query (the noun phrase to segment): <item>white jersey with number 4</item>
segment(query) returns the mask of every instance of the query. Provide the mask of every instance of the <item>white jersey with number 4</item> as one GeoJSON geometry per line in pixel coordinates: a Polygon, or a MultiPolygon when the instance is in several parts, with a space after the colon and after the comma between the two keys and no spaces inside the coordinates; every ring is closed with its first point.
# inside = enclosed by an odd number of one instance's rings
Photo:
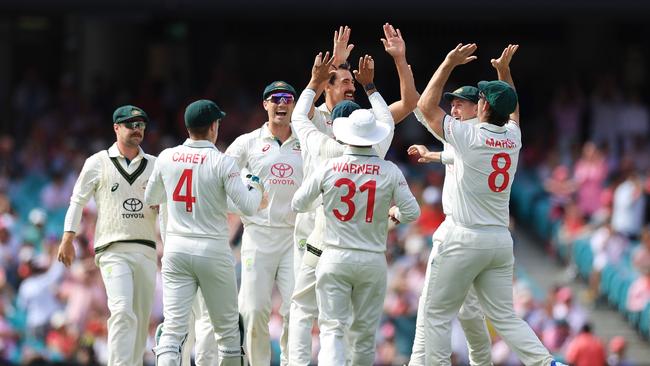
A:
{"type": "MultiPolygon", "coordinates": [[[[166,236],[194,237],[227,240],[229,235],[226,219],[227,215],[227,197],[229,197],[242,212],[248,215],[254,214],[260,205],[262,194],[256,190],[249,190],[240,178],[240,170],[234,159],[222,153],[209,141],[187,139],[184,144],[164,150],[157,159],[145,193],[146,204],[154,205],[166,202],[168,216],[166,236]]],[[[171,249],[166,246],[165,250],[171,249]]]]}
{"type": "Polygon", "coordinates": [[[412,194],[403,175],[397,166],[391,162],[379,158],[373,148],[361,148],[347,146],[343,156],[329,160],[322,165],[297,191],[292,202],[292,207],[298,211],[306,211],[317,198],[322,194],[326,223],[324,246],[380,252],[385,251],[388,228],[388,211],[392,201],[400,209],[397,219],[404,223],[414,221],[421,214],[416,200],[412,194]]]}
{"type": "Polygon", "coordinates": [[[457,187],[452,210],[455,222],[465,227],[496,226],[509,227],[509,208],[510,192],[517,166],[519,153],[521,146],[521,132],[517,123],[510,121],[503,126],[498,126],[483,122],[476,124],[470,124],[458,121],[447,115],[444,120],[444,138],[456,151],[454,162],[457,187]]]}

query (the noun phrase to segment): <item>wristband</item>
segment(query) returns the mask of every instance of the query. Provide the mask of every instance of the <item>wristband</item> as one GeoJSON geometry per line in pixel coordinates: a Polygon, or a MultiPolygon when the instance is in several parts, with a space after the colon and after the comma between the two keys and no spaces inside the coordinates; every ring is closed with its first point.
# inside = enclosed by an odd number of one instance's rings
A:
{"type": "Polygon", "coordinates": [[[371,82],[369,83],[364,86],[364,90],[366,91],[370,91],[371,90],[376,89],[375,83],[371,82]]]}

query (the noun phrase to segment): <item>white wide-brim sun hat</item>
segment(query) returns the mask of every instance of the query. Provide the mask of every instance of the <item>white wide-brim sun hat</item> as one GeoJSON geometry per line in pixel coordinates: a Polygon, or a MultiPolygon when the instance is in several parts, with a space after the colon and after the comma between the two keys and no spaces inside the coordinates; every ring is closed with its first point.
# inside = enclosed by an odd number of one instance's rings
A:
{"type": "Polygon", "coordinates": [[[390,133],[390,127],[384,124],[378,124],[372,112],[365,109],[359,109],[354,111],[347,117],[342,117],[336,118],[333,122],[333,132],[337,140],[349,145],[360,146],[369,146],[374,145],[384,140],[390,133]]]}

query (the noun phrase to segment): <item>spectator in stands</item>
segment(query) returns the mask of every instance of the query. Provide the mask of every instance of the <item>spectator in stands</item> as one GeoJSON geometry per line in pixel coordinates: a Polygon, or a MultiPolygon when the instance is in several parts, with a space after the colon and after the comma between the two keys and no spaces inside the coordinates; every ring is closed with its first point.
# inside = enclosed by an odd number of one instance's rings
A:
{"type": "Polygon", "coordinates": [[[620,336],[615,336],[609,341],[608,347],[607,366],[632,366],[634,365],[626,360],[625,352],[627,347],[627,343],[624,337],[620,336]]]}
{"type": "Polygon", "coordinates": [[[20,244],[14,235],[12,235],[11,231],[6,219],[0,216],[0,267],[6,270],[7,280],[14,286],[18,285],[17,270],[18,263],[17,261],[20,244]]]}
{"type": "MultiPolygon", "coordinates": [[[[0,300],[0,360],[6,360],[13,356],[17,351],[17,342],[19,338],[19,334],[12,326],[6,316],[6,306],[2,298],[0,300]]],[[[3,283],[4,270],[0,267],[0,288],[6,286],[6,282],[3,283]]]]}
{"type": "Polygon", "coordinates": [[[50,318],[54,312],[61,309],[61,305],[54,293],[55,285],[61,281],[64,273],[64,265],[56,261],[52,261],[47,254],[32,257],[28,262],[29,270],[30,275],[20,284],[17,297],[17,307],[26,312],[27,320],[27,334],[37,340],[43,340],[47,332],[50,318]]]}
{"type": "Polygon", "coordinates": [[[558,165],[553,169],[550,177],[544,181],[544,188],[550,195],[551,208],[550,213],[551,220],[556,220],[562,217],[564,213],[564,206],[570,201],[572,196],[576,190],[576,184],[571,178],[568,167],[564,165],[558,165]]]}
{"type": "Polygon", "coordinates": [[[650,226],[646,226],[643,230],[641,237],[641,244],[635,252],[633,256],[633,265],[640,275],[630,286],[628,291],[627,308],[630,312],[638,312],[643,311],[648,303],[650,303],[650,226]]]}
{"type": "Polygon", "coordinates": [[[591,324],[585,324],[578,335],[569,343],[566,354],[566,361],[573,366],[606,366],[606,358],[605,349],[602,342],[599,338],[592,334],[591,324]]]}
{"type": "Polygon", "coordinates": [[[625,250],[629,246],[627,238],[614,232],[611,224],[607,222],[593,233],[590,240],[590,244],[593,255],[593,260],[592,271],[590,275],[589,281],[591,296],[594,298],[599,295],[600,279],[601,272],[606,265],[610,263],[615,264],[619,262],[625,250]]]}
{"type": "Polygon", "coordinates": [[[74,329],[79,332],[84,330],[90,309],[100,309],[107,314],[108,310],[106,306],[107,301],[103,283],[100,278],[98,270],[90,260],[86,260],[75,262],[72,266],[69,276],[58,288],[58,298],[65,302],[65,313],[66,322],[74,329]]]}
{"type": "Polygon", "coordinates": [[[614,230],[632,240],[637,240],[640,236],[641,231],[644,220],[645,202],[642,181],[629,160],[627,164],[622,162],[622,173],[624,177],[624,181],[615,189],[613,199],[612,226],[614,230]]]}
{"type": "Polygon", "coordinates": [[[50,358],[57,361],[71,361],[74,354],[77,348],[78,337],[78,333],[70,328],[72,328],[68,322],[64,312],[58,311],[51,316],[50,323],[50,329],[47,333],[46,338],[46,344],[50,358]]]}
{"type": "Polygon", "coordinates": [[[565,286],[559,288],[555,297],[555,303],[553,306],[553,318],[557,321],[566,321],[571,329],[571,334],[575,334],[587,323],[587,314],[585,310],[578,302],[574,301],[572,288],[565,286]]]}
{"type": "Polygon", "coordinates": [[[71,180],[65,173],[63,166],[52,167],[50,174],[52,180],[42,188],[40,194],[41,202],[44,208],[50,211],[67,208],[69,204],[69,198],[72,194],[74,186],[75,180],[71,180]]]}
{"type": "Polygon", "coordinates": [[[602,153],[593,142],[586,142],[583,147],[581,156],[576,163],[574,175],[574,180],[577,186],[577,203],[580,210],[587,218],[589,217],[600,208],[600,198],[608,173],[608,169],[606,161],[602,153]]]}

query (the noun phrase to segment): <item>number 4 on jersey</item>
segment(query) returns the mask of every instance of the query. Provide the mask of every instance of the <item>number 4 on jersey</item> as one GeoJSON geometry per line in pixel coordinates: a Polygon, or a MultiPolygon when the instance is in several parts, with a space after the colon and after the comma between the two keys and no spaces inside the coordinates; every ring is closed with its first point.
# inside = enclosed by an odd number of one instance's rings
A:
{"type": "Polygon", "coordinates": [[[192,195],[192,179],[193,171],[190,169],[184,169],[176,186],[173,193],[173,200],[177,202],[185,202],[187,212],[192,212],[193,205],[196,201],[196,197],[192,195]],[[185,194],[183,195],[180,193],[184,186],[185,190],[185,194]]]}

